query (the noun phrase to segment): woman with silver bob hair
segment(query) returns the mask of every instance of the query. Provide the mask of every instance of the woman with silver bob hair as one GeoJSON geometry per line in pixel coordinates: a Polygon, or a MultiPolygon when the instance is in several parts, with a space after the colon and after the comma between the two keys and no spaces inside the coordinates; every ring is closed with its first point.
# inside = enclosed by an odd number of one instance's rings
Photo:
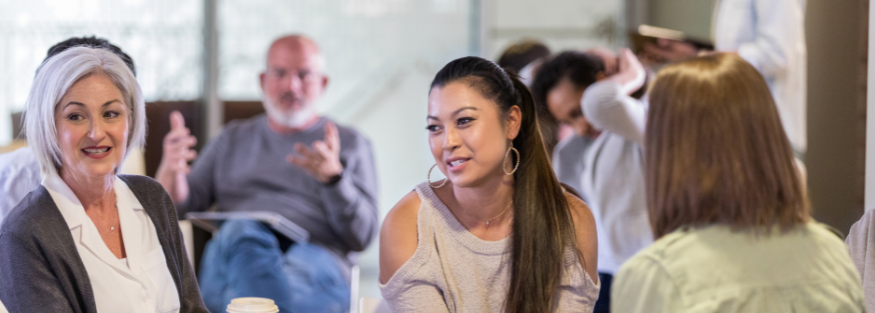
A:
{"type": "Polygon", "coordinates": [[[192,268],[188,261],[172,202],[160,184],[147,177],[116,174],[131,148],[143,146],[145,137],[145,106],[141,90],[132,72],[118,56],[107,50],[88,47],[74,47],[46,60],[39,68],[28,98],[25,124],[28,142],[37,156],[43,176],[42,184],[18,204],[0,226],[0,301],[12,312],[206,312],[192,268]]]}

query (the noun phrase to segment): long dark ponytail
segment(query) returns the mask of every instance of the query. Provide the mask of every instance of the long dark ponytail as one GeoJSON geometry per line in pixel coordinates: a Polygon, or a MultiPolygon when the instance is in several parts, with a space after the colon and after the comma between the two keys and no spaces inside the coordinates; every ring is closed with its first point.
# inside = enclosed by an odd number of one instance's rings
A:
{"type": "MultiPolygon", "coordinates": [[[[430,88],[442,87],[452,82],[461,81],[478,90],[486,98],[496,102],[503,116],[515,105],[520,108],[522,115],[521,127],[518,135],[513,141],[513,146],[520,151],[519,168],[514,174],[513,224],[512,229],[511,279],[504,310],[509,313],[524,312],[552,312],[553,301],[562,275],[563,257],[567,248],[576,249],[573,224],[568,202],[554,173],[540,132],[535,104],[531,94],[526,86],[514,75],[510,75],[493,62],[477,57],[464,57],[451,62],[438,72],[430,88]]],[[[512,152],[513,162],[518,161],[512,152]]]]}

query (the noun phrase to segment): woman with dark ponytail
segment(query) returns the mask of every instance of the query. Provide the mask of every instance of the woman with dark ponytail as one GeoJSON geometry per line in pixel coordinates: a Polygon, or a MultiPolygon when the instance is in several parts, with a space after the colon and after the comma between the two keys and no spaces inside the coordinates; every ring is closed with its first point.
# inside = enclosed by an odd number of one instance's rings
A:
{"type": "Polygon", "coordinates": [[[392,310],[398,312],[590,312],[599,292],[596,269],[597,241],[593,216],[584,202],[565,191],[554,174],[540,133],[532,97],[525,85],[490,61],[475,57],[466,57],[449,62],[435,77],[429,94],[427,123],[430,147],[436,162],[429,174],[436,166],[448,179],[423,182],[400,201],[385,218],[380,237],[380,268],[381,292],[392,310]]]}

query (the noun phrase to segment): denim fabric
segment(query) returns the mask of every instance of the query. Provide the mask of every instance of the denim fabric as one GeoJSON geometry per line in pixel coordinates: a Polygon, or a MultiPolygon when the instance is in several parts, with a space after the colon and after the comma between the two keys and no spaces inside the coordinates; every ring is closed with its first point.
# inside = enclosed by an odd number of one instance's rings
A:
{"type": "Polygon", "coordinates": [[[214,313],[224,312],[227,305],[232,299],[240,297],[261,297],[274,299],[281,312],[346,312],[349,308],[350,287],[336,259],[326,249],[311,243],[295,243],[284,255],[281,251],[276,237],[263,223],[247,220],[232,220],[224,223],[219,232],[207,245],[202,259],[199,280],[204,300],[209,310],[214,313]]]}
{"type": "Polygon", "coordinates": [[[593,313],[610,313],[610,292],[613,275],[606,273],[602,273],[598,273],[601,287],[599,294],[599,297],[596,303],[594,308],[593,313]]]}

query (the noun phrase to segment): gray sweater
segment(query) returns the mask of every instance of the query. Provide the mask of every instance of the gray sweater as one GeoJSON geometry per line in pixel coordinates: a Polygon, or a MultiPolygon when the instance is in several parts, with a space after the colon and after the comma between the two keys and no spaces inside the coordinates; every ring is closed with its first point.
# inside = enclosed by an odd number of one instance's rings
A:
{"type": "Polygon", "coordinates": [[[220,135],[205,148],[194,164],[188,179],[190,193],[187,202],[179,205],[179,214],[182,219],[187,211],[205,211],[215,203],[220,211],[269,211],[278,213],[310,232],[311,241],[334,252],[347,268],[355,263],[354,255],[349,252],[364,250],[376,236],[378,222],[376,173],[369,141],[353,129],[338,126],[341,147],[340,159],[345,168],[341,178],[336,184],[328,186],[307,175],[303,170],[287,162],[285,157],[294,152],[294,144],[301,143],[309,146],[315,141],[324,139],[324,128],[328,118],[322,118],[313,126],[301,132],[289,135],[278,134],[269,129],[265,114],[243,121],[235,121],[228,124],[220,135]]]}
{"type": "MultiPolygon", "coordinates": [[[[39,186],[18,204],[0,226],[0,299],[10,313],[39,312],[61,313],[65,312],[88,313],[97,313],[94,297],[88,274],[80,257],[67,223],[45,187],[39,186]]],[[[168,268],[179,294],[181,313],[192,312],[208,312],[202,300],[193,270],[188,260],[172,202],[160,184],[148,177],[120,175],[121,180],[127,184],[145,210],[155,226],[168,268]]]]}
{"type": "MultiPolygon", "coordinates": [[[[413,255],[392,277],[386,284],[379,287],[392,312],[503,312],[510,281],[510,238],[494,241],[485,241],[470,233],[440,200],[426,181],[415,188],[421,202],[417,218],[418,245],[413,255]]],[[[572,249],[568,249],[563,260],[555,260],[564,264],[559,288],[554,299],[554,312],[591,312],[601,287],[595,284],[581,266],[578,258],[572,249]]]]}

